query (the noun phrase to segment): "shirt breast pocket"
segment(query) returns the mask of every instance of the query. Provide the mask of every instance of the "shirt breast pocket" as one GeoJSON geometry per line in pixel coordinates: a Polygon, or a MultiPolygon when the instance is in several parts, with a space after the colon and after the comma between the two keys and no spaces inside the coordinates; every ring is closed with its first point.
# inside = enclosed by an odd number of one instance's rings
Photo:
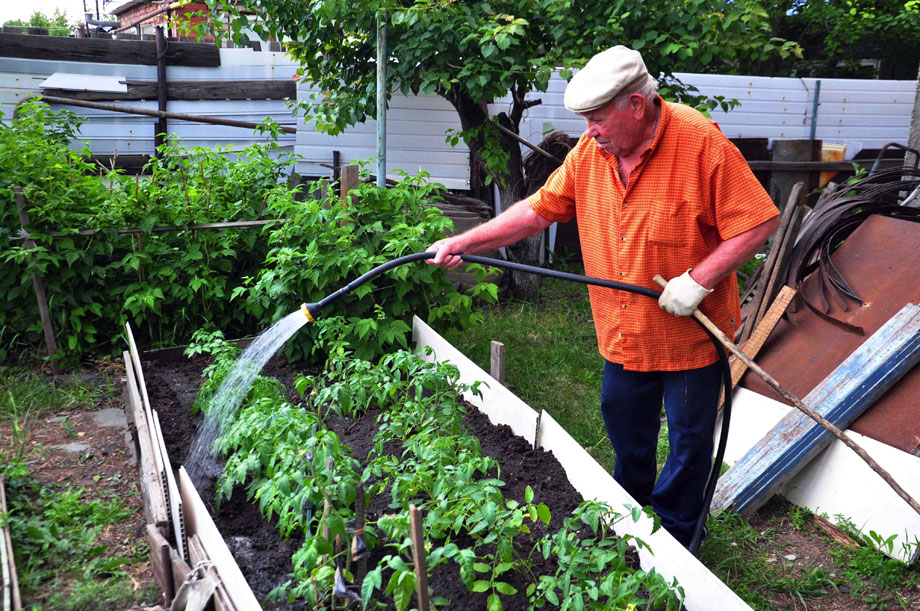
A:
{"type": "Polygon", "coordinates": [[[649,219],[648,239],[650,243],[663,246],[685,246],[689,238],[687,224],[687,214],[689,206],[688,202],[681,200],[672,200],[670,201],[655,201],[650,212],[649,219]]]}

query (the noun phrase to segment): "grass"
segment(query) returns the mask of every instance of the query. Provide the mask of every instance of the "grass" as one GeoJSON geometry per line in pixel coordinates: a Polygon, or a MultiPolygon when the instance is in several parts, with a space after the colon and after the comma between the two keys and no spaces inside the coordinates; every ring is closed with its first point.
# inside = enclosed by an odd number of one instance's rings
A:
{"type": "Polygon", "coordinates": [[[78,410],[89,411],[107,398],[108,390],[72,379],[66,384],[55,382],[38,372],[17,368],[0,369],[0,449],[0,471],[6,481],[8,512],[0,515],[0,524],[9,526],[14,544],[20,588],[27,609],[125,609],[140,601],[156,599],[158,591],[135,591],[127,569],[150,561],[143,539],[111,540],[111,528],[135,517],[135,511],[126,508],[118,495],[103,500],[91,499],[83,488],[40,481],[32,471],[37,459],[33,458],[29,438],[35,424],[46,417],[78,410]]]}
{"type": "Polygon", "coordinates": [[[600,392],[604,361],[599,355],[586,286],[552,279],[543,279],[540,305],[527,302],[508,302],[483,310],[484,321],[461,333],[447,333],[445,338],[484,369],[489,370],[491,340],[505,344],[505,386],[537,411],[544,409],[587,449],[600,464],[612,471],[614,463],[614,454],[609,442],[600,412],[600,392]]]}
{"type": "MultiPolygon", "coordinates": [[[[490,341],[504,342],[506,350],[505,385],[536,410],[546,409],[605,469],[612,472],[615,460],[599,410],[603,361],[598,352],[586,286],[545,278],[538,303],[507,302],[483,309],[484,321],[461,333],[446,333],[447,340],[487,371],[490,366],[490,341]]],[[[876,551],[871,541],[852,528],[854,537],[868,544],[853,551],[831,544],[833,568],[820,564],[795,565],[785,557],[779,529],[813,530],[810,511],[790,505],[783,524],[771,524],[759,530],[736,514],[724,513],[709,519],[709,535],[701,548],[701,561],[755,609],[776,609],[779,600],[784,608],[828,609],[822,598],[840,594],[842,586],[861,602],[860,608],[901,609],[917,603],[916,597],[908,601],[900,593],[920,587],[917,571],[876,551]]],[[[668,451],[666,425],[662,423],[658,450],[659,469],[668,451]]],[[[573,265],[555,266],[568,272],[583,273],[573,265]]],[[[811,533],[819,542],[821,536],[811,533]]]]}

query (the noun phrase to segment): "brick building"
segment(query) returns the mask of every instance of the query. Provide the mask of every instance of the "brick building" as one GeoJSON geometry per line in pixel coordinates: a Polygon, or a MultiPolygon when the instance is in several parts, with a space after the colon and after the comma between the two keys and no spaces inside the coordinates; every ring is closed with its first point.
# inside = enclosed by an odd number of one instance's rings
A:
{"type": "MultiPolygon", "coordinates": [[[[103,0],[103,12],[116,18],[119,23],[126,25],[163,8],[170,0],[155,2],[151,0],[103,0]]],[[[204,2],[194,2],[184,6],[156,15],[139,25],[140,34],[153,35],[155,26],[165,24],[168,19],[176,16],[187,15],[193,25],[203,21],[204,17],[196,15],[201,11],[207,13],[209,9],[204,2]]],[[[186,33],[176,31],[177,27],[173,26],[168,33],[168,37],[177,37],[186,33]]],[[[127,32],[135,34],[139,32],[135,29],[127,32]]],[[[205,35],[204,39],[213,39],[205,35]]]]}

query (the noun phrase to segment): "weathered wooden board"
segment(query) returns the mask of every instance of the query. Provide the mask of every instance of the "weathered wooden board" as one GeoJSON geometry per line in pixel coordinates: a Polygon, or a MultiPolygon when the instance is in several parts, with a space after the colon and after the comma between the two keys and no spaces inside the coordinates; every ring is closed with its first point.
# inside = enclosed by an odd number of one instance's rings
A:
{"type": "MultiPolygon", "coordinates": [[[[139,352],[129,323],[126,323],[126,332],[129,344],[129,351],[133,374],[131,378],[139,391],[139,401],[141,408],[141,412],[146,428],[146,436],[150,441],[151,453],[155,466],[157,477],[150,480],[150,482],[158,482],[161,487],[161,494],[167,510],[167,527],[164,534],[168,539],[169,530],[172,526],[172,518],[169,508],[169,491],[166,472],[167,470],[157,437],[156,428],[154,421],[142,368],[140,361],[139,352]]],[[[151,499],[152,502],[157,503],[160,501],[151,499]]],[[[151,497],[155,496],[151,492],[151,497]]]]}
{"type": "Polygon", "coordinates": [[[170,547],[169,552],[170,562],[172,570],[174,587],[177,591],[191,572],[191,568],[185,560],[179,556],[175,548],[170,547]]]}
{"type": "MultiPolygon", "coordinates": [[[[3,602],[5,609],[17,610],[22,608],[21,596],[19,589],[17,572],[10,529],[8,525],[4,525],[0,530],[0,557],[2,557],[2,573],[0,577],[0,598],[3,602]]],[[[4,479],[0,473],[0,515],[5,513],[9,510],[6,500],[4,479]]]]}
{"type": "MultiPolygon", "coordinates": [[[[172,101],[179,100],[185,101],[202,100],[296,99],[296,85],[293,80],[273,80],[265,81],[243,80],[225,80],[221,81],[168,81],[167,86],[167,99],[172,101]]],[[[128,81],[124,92],[96,91],[59,89],[44,87],[41,92],[46,95],[93,101],[131,101],[148,99],[157,100],[157,86],[155,82],[128,81]]]]}
{"type": "Polygon", "coordinates": [[[134,429],[142,499],[147,523],[153,524],[164,537],[168,534],[169,520],[164,490],[156,463],[153,441],[138,390],[133,361],[128,351],[124,351],[123,356],[125,363],[127,381],[126,388],[127,417],[134,429]]]}
{"type": "MultiPolygon", "coordinates": [[[[859,347],[802,401],[843,430],[920,360],[920,307],[909,303],[859,347]]],[[[832,434],[806,416],[797,411],[791,412],[778,423],[730,469],[719,480],[712,504],[714,510],[732,509],[744,516],[750,515],[833,440],[832,434]]]]}
{"type": "MultiPolygon", "coordinates": [[[[0,33],[0,57],[23,58],[42,60],[57,60],[65,57],[68,61],[152,65],[155,65],[157,56],[155,41],[132,41],[23,35],[0,33]]],[[[168,65],[183,66],[210,67],[220,65],[220,55],[218,47],[214,44],[178,42],[170,42],[167,47],[166,56],[168,65]]]]}
{"type": "Polygon", "coordinates": [[[150,551],[151,565],[154,577],[164,595],[166,604],[170,605],[175,593],[172,567],[170,560],[170,547],[168,541],[164,538],[155,525],[151,524],[146,524],[145,532],[148,545],[150,551]]]}
{"type": "Polygon", "coordinates": [[[177,549],[181,556],[188,560],[189,556],[187,546],[186,532],[183,503],[171,464],[169,460],[162,431],[157,412],[153,410],[154,431],[157,444],[165,466],[167,493],[167,502],[173,528],[173,534],[177,549]]]}

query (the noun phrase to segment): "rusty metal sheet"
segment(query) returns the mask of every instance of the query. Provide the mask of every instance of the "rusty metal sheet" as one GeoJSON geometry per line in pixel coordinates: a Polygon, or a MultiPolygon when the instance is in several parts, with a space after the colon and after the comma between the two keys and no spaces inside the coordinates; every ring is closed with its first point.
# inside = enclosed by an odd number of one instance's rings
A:
{"type": "MultiPolygon", "coordinates": [[[[806,396],[869,337],[908,303],[920,303],[920,284],[916,277],[920,270],[920,224],[881,216],[870,216],[832,256],[833,262],[865,304],[861,307],[851,302],[846,311],[831,297],[829,315],[865,329],[865,337],[849,333],[822,320],[806,309],[789,315],[794,323],[781,319],[762,348],[757,363],[798,398],[806,396]]],[[[904,451],[915,453],[920,449],[920,368],[914,368],[851,425],[850,429],[904,451]]],[[[741,381],[741,386],[788,404],[783,397],[774,391],[755,374],[748,372],[741,381]]],[[[821,303],[816,277],[812,275],[803,284],[801,290],[813,303],[821,303]]]]}

